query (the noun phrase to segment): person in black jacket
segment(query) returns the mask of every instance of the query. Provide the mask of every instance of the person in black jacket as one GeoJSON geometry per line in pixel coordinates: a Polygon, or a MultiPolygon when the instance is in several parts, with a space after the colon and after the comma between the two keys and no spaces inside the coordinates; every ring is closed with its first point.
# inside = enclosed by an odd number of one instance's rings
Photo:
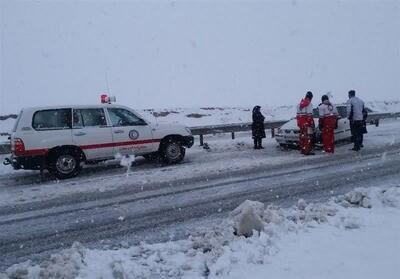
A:
{"type": "Polygon", "coordinates": [[[260,110],[261,108],[260,106],[256,106],[253,108],[252,119],[253,120],[252,127],[252,137],[254,140],[254,149],[263,149],[262,144],[262,139],[267,137],[266,136],[264,124],[265,117],[262,114],[260,110]]]}

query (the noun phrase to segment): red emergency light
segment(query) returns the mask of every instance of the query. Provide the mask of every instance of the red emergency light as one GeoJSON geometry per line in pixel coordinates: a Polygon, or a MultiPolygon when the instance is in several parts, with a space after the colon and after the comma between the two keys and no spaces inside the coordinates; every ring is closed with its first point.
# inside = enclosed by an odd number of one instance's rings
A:
{"type": "Polygon", "coordinates": [[[102,94],[101,97],[101,103],[104,104],[106,103],[111,104],[112,102],[116,102],[116,97],[114,96],[109,96],[106,94],[102,94]]]}

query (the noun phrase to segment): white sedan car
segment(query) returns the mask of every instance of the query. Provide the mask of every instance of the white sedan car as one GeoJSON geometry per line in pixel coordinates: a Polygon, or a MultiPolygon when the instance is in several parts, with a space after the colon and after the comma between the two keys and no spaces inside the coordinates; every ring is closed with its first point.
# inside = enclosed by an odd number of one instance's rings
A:
{"type": "MultiPolygon", "coordinates": [[[[275,136],[276,141],[282,146],[298,146],[299,142],[299,129],[297,125],[297,120],[295,118],[282,125],[275,136]]],[[[351,139],[351,134],[349,121],[347,118],[347,107],[344,105],[338,105],[337,108],[339,114],[338,127],[335,131],[335,141],[343,141],[351,139]]],[[[318,111],[318,107],[313,110],[314,119],[316,127],[315,129],[316,139],[316,143],[321,143],[321,132],[318,128],[318,120],[319,116],[318,111]]]]}

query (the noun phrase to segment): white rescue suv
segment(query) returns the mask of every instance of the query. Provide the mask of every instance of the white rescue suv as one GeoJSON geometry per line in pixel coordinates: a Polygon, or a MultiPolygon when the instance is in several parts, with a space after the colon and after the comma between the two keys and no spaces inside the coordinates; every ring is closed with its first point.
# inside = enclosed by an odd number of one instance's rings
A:
{"type": "Polygon", "coordinates": [[[51,107],[32,107],[23,109],[17,119],[11,135],[11,157],[7,158],[3,164],[11,164],[14,169],[27,169],[32,170],[47,169],[58,178],[63,179],[78,175],[81,168],[82,163],[89,163],[113,159],[117,156],[135,155],[150,158],[158,157],[165,163],[173,164],[182,161],[185,155],[185,148],[189,148],[194,144],[194,139],[189,128],[178,124],[152,124],[135,111],[125,106],[111,104],[109,97],[102,96],[102,105],[55,106],[51,107]]]}

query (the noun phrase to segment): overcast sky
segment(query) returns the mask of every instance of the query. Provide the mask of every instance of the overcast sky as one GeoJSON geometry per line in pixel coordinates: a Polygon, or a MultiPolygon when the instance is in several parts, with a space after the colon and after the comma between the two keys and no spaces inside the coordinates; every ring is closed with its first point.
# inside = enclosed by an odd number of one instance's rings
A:
{"type": "Polygon", "coordinates": [[[312,90],[319,99],[323,93],[331,92],[337,102],[346,100],[347,90],[353,89],[366,100],[389,100],[400,99],[400,1],[225,1],[33,1],[19,1],[1,0],[1,31],[0,109],[2,113],[18,111],[23,106],[50,104],[98,103],[100,93],[110,90],[120,103],[139,108],[163,107],[238,106],[294,104],[308,90],[312,90]]]}

